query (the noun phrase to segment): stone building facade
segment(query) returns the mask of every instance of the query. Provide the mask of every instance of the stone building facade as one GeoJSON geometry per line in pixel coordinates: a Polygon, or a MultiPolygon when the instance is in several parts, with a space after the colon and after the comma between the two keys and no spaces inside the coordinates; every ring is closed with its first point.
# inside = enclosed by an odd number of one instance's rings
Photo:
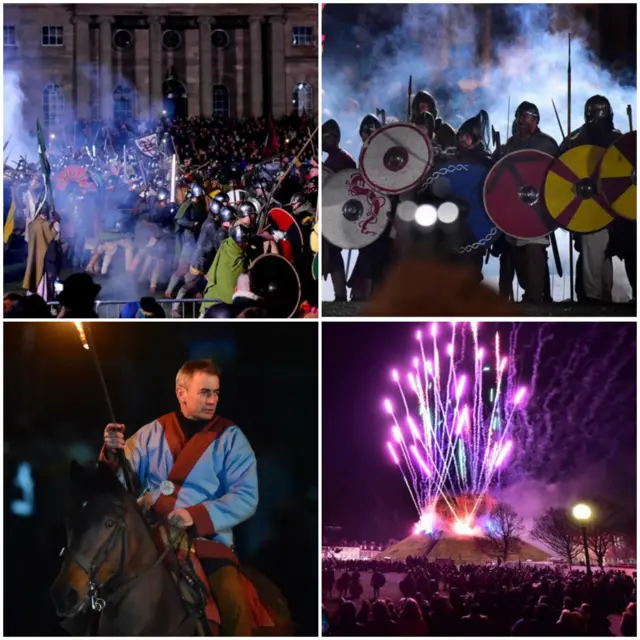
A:
{"type": "Polygon", "coordinates": [[[187,117],[216,114],[238,117],[269,115],[276,117],[295,111],[316,114],[318,98],[318,5],[242,4],[176,4],[170,5],[148,4],[3,5],[5,91],[21,91],[23,95],[23,118],[34,123],[37,117],[47,126],[55,128],[74,117],[113,120],[155,118],[169,108],[187,117]]]}

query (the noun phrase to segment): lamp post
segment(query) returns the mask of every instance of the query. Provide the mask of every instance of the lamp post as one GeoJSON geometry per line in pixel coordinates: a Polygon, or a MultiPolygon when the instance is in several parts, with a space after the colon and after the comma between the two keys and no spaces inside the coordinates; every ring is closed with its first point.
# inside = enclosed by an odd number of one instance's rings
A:
{"type": "Polygon", "coordinates": [[[588,576],[591,576],[591,570],[587,534],[586,524],[591,517],[591,508],[587,505],[582,503],[574,506],[572,512],[573,517],[579,522],[582,530],[583,541],[585,556],[586,571],[588,576]]]}

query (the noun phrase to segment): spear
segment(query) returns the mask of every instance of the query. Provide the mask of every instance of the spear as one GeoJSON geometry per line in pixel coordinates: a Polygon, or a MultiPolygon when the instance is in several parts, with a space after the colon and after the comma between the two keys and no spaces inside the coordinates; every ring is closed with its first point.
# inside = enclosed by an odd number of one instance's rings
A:
{"type": "MultiPolygon", "coordinates": [[[[571,144],[571,32],[568,35],[568,66],[567,70],[568,92],[568,103],[567,107],[568,113],[567,115],[568,119],[567,124],[568,130],[567,147],[570,148],[571,144]]],[[[574,290],[573,286],[574,280],[573,249],[573,233],[569,231],[569,266],[570,288],[570,298],[571,302],[574,302],[574,290]]]]}
{"type": "Polygon", "coordinates": [[[561,134],[561,139],[564,140],[565,136],[562,125],[560,120],[558,111],[555,104],[554,100],[552,98],[552,103],[556,117],[557,121],[561,134]]]}
{"type": "Polygon", "coordinates": [[[632,116],[632,107],[629,103],[626,110],[628,118],[629,124],[629,131],[631,132],[633,131],[632,116]]]}
{"type": "Polygon", "coordinates": [[[505,140],[509,141],[510,133],[510,127],[509,129],[510,121],[510,94],[508,97],[508,109],[506,127],[507,125],[507,130],[505,140]]]}
{"type": "Polygon", "coordinates": [[[411,122],[411,105],[412,83],[412,76],[410,75],[408,87],[407,106],[407,122],[411,122]]]}

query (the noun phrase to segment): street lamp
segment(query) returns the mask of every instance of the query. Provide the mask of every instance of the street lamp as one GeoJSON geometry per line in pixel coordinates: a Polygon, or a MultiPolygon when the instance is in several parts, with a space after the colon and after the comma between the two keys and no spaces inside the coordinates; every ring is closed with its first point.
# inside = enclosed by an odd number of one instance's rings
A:
{"type": "Polygon", "coordinates": [[[574,506],[572,512],[574,518],[580,523],[582,531],[583,541],[585,556],[586,571],[588,576],[591,576],[591,570],[588,545],[586,524],[591,517],[591,508],[585,504],[581,503],[574,506]]]}

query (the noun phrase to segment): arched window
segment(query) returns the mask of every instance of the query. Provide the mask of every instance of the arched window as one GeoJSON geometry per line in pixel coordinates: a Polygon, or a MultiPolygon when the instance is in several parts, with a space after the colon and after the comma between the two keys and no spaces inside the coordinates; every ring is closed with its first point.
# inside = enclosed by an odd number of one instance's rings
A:
{"type": "Polygon", "coordinates": [[[44,122],[46,126],[61,124],[63,119],[65,105],[64,96],[60,87],[54,84],[48,84],[43,93],[43,104],[44,122]]]}
{"type": "Polygon", "coordinates": [[[113,114],[114,123],[133,119],[134,111],[134,96],[133,91],[129,86],[123,85],[119,85],[114,89],[113,114]]]}
{"type": "Polygon", "coordinates": [[[215,85],[213,89],[213,114],[216,116],[220,116],[229,117],[229,94],[227,88],[222,85],[215,85]]]}
{"type": "Polygon", "coordinates": [[[296,113],[300,116],[304,114],[310,117],[313,113],[313,91],[311,85],[305,82],[301,82],[296,85],[293,94],[293,100],[296,113]]]}

